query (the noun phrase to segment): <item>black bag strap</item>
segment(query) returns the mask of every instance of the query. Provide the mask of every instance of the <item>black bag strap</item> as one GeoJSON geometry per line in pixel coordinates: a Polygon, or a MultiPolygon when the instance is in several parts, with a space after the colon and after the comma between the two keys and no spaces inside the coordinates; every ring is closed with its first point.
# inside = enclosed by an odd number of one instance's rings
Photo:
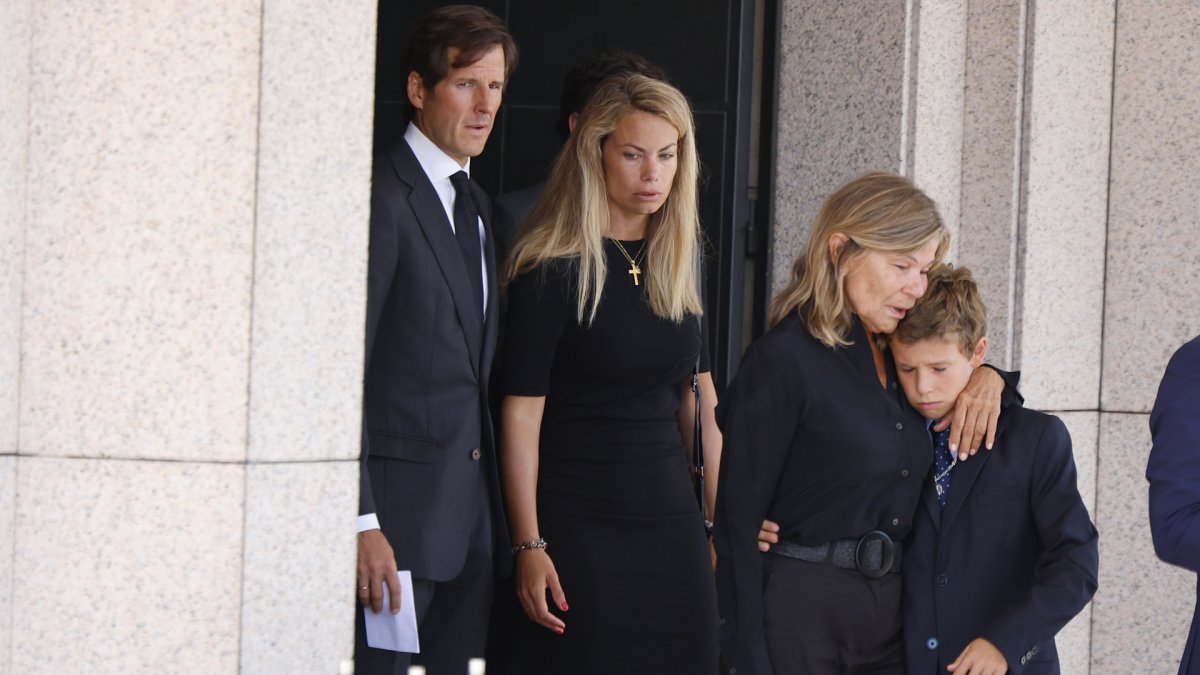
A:
{"type": "MultiPolygon", "coordinates": [[[[705,510],[705,481],[701,392],[699,383],[700,361],[704,346],[704,323],[701,314],[696,314],[696,320],[701,346],[694,365],[691,386],[694,402],[693,455],[692,460],[694,485],[699,508],[707,531],[711,532],[712,525],[705,510]]],[[[701,302],[703,305],[705,287],[703,269],[703,251],[697,255],[695,262],[695,276],[701,302]]]]}

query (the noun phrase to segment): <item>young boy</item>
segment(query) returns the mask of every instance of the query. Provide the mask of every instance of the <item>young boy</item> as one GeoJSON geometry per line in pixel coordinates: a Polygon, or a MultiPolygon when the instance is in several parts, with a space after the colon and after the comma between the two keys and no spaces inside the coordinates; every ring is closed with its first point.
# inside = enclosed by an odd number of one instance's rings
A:
{"type": "MultiPolygon", "coordinates": [[[[1068,432],[1059,418],[1013,405],[1001,412],[993,450],[956,462],[948,450],[944,434],[930,431],[935,460],[904,551],[902,571],[904,578],[903,624],[908,672],[913,675],[954,674],[1060,673],[1054,635],[1087,604],[1097,588],[1097,534],[1079,494],[1068,432]]],[[[983,362],[987,345],[985,308],[969,269],[944,267],[930,272],[928,289],[889,339],[900,381],[911,404],[931,422],[947,414],[974,369],[983,362]]]]}

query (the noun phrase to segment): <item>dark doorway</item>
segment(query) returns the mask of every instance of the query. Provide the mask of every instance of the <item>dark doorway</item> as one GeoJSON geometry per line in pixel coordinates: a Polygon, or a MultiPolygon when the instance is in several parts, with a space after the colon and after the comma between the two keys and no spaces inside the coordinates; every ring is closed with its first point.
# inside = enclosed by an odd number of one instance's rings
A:
{"type": "MultiPolygon", "coordinates": [[[[608,46],[635,52],[660,65],[694,105],[699,155],[704,168],[700,202],[701,219],[709,242],[707,301],[714,377],[720,389],[733,374],[748,339],[761,331],[765,270],[765,249],[754,244],[762,240],[766,227],[752,227],[756,216],[765,223],[750,196],[751,139],[761,126],[751,118],[755,49],[765,44],[769,53],[774,44],[774,28],[765,31],[766,39],[754,40],[756,5],[770,13],[774,2],[758,0],[609,0],[603,3],[580,0],[476,1],[506,20],[520,50],[519,65],[509,85],[493,135],[484,154],[472,161],[472,174],[494,196],[542,181],[561,145],[555,127],[561,80],[569,68],[598,49],[608,46]]],[[[408,27],[425,11],[449,3],[432,0],[380,0],[377,49],[376,146],[397,141],[405,131],[400,108],[406,94],[398,63],[408,27]]],[[[758,203],[767,203],[765,190],[758,189],[758,203]]],[[[771,184],[764,174],[759,184],[771,184]]]]}

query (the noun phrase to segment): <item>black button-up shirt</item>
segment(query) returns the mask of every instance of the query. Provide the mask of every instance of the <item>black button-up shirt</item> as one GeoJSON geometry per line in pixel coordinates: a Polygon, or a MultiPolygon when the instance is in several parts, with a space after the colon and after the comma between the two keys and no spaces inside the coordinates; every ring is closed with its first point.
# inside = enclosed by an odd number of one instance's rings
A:
{"type": "Polygon", "coordinates": [[[722,639],[725,663],[743,673],[770,672],[763,637],[762,590],[762,556],[757,547],[757,535],[764,516],[779,523],[781,537],[808,546],[882,530],[898,542],[907,536],[933,456],[923,418],[904,401],[890,353],[886,353],[887,386],[881,386],[866,333],[857,318],[848,337],[853,345],[830,349],[811,336],[801,316],[792,314],[751,346],[717,410],[724,441],[714,535],[718,556],[717,580],[723,624],[722,639]]]}

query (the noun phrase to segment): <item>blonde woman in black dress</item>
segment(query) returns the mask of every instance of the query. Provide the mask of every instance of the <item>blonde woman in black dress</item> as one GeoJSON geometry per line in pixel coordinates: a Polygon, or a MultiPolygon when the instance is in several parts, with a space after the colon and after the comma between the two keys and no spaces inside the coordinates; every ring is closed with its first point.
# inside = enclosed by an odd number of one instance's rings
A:
{"type": "MultiPolygon", "coordinates": [[[[522,673],[701,673],[715,671],[717,658],[715,589],[703,519],[692,491],[687,452],[695,412],[689,384],[699,363],[707,467],[719,465],[720,439],[714,421],[715,394],[708,368],[696,263],[701,246],[697,207],[697,163],[691,110],[681,92],[660,81],[633,74],[603,83],[588,103],[509,259],[505,400],[501,419],[502,463],[517,569],[517,594],[530,621],[522,640],[522,673]]],[[[717,481],[710,475],[707,502],[711,510],[717,481]]]]}

